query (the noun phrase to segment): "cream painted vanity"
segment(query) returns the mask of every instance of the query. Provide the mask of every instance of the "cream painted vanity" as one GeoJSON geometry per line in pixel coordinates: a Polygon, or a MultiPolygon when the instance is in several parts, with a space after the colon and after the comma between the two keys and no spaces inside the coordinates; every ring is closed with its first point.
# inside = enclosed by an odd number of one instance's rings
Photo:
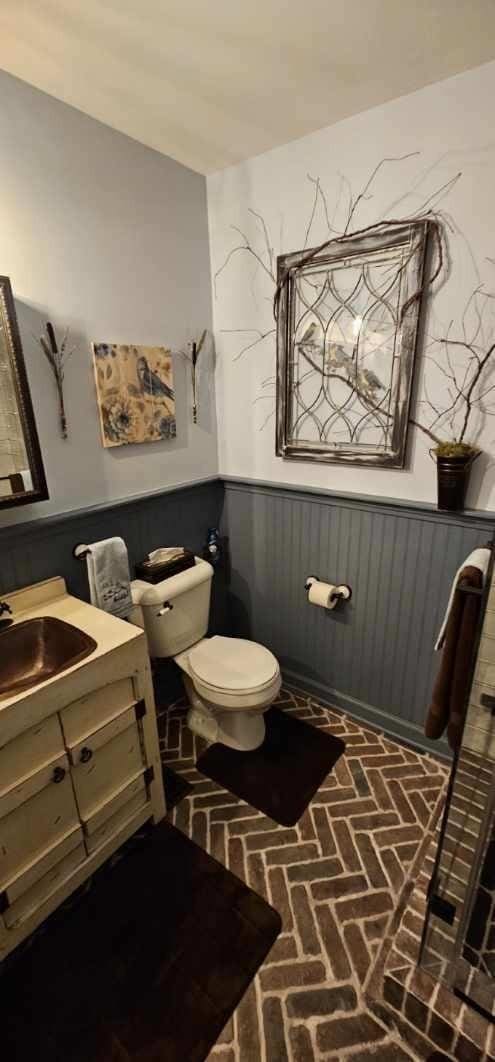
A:
{"type": "Polygon", "coordinates": [[[111,616],[67,594],[64,579],[55,578],[7,596],[15,623],[41,616],[56,617],[87,633],[96,643],[96,649],[83,660],[59,674],[28,689],[0,697],[0,959],[4,958],[98,867],[147,820],[159,821],[165,815],[165,808],[154,700],[145,636],[139,628],[111,616]]]}

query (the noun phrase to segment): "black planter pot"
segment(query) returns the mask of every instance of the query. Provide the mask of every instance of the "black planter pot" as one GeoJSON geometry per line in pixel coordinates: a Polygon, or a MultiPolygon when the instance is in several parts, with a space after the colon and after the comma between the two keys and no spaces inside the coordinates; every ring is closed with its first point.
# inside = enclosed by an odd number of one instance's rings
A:
{"type": "Polygon", "coordinates": [[[478,454],[457,456],[436,456],[437,468],[438,510],[456,511],[463,510],[466,491],[469,480],[470,467],[478,454]]]}

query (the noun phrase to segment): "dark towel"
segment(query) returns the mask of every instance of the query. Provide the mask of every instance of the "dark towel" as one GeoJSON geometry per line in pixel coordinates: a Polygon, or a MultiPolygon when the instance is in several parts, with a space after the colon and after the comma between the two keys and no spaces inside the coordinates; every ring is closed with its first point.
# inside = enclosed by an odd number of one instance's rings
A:
{"type": "MultiPolygon", "coordinates": [[[[473,654],[482,596],[463,592],[457,588],[448,621],[440,666],[434,686],[432,700],[428,710],[425,725],[425,734],[428,738],[439,739],[447,726],[447,735],[450,747],[455,750],[460,744],[466,711],[468,690],[473,661],[473,654]]],[[[483,575],[478,567],[467,566],[461,571],[458,582],[462,581],[474,588],[481,589],[483,584],[483,575]]]]}

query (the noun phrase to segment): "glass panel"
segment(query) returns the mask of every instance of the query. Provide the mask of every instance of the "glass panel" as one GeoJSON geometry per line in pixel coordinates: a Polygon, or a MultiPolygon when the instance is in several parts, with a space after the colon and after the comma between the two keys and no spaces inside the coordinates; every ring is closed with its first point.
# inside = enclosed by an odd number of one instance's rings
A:
{"type": "Polygon", "coordinates": [[[422,948],[421,965],[486,1015],[495,1015],[495,587],[492,575],[490,589],[484,593],[486,604],[483,614],[481,636],[471,685],[461,746],[454,763],[450,793],[443,823],[422,948]]]}

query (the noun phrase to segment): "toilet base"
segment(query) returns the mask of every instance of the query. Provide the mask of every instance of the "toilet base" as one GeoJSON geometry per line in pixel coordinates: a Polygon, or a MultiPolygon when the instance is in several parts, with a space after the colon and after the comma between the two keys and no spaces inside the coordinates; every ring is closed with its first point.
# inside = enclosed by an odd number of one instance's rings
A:
{"type": "Polygon", "coordinates": [[[190,705],[187,717],[187,724],[190,730],[210,742],[218,742],[238,751],[251,751],[259,747],[263,742],[265,735],[264,713],[269,706],[264,706],[261,710],[227,711],[219,709],[214,712],[201,700],[189,676],[183,674],[184,683],[190,705]]]}

